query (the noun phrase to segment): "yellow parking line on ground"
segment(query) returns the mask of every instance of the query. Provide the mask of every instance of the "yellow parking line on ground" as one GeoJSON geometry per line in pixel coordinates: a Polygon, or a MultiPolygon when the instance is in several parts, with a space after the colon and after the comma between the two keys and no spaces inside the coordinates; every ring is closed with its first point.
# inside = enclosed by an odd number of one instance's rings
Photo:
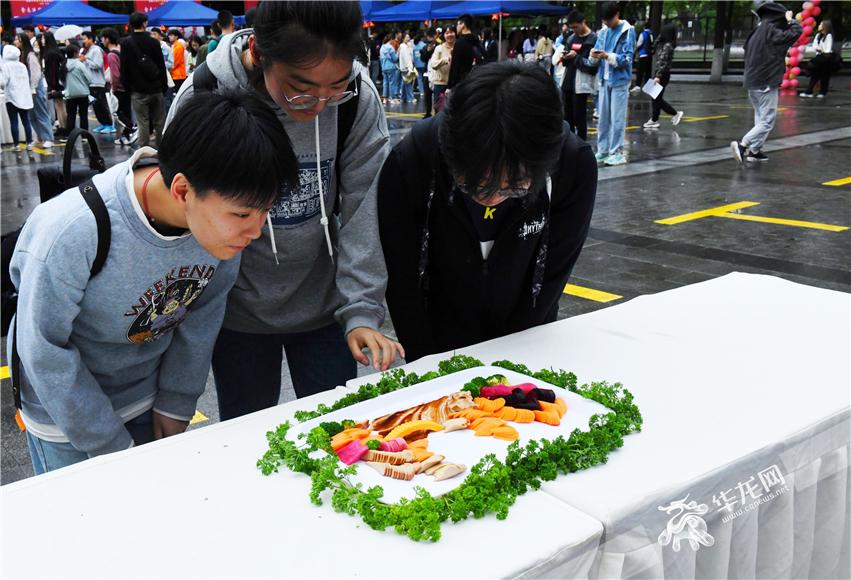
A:
{"type": "Polygon", "coordinates": [[[841,232],[849,229],[848,227],[804,221],[758,216],[754,216],[742,214],[736,214],[727,213],[716,216],[718,217],[747,221],[766,223],[821,230],[835,232],[841,232]]]}
{"type": "Polygon", "coordinates": [[[843,178],[825,182],[822,183],[822,185],[829,186],[840,186],[844,185],[851,184],[851,176],[843,178]]]}
{"type": "Polygon", "coordinates": [[[406,113],[390,112],[386,112],[386,116],[391,117],[413,117],[422,118],[424,115],[424,113],[406,113]]]}
{"type": "Polygon", "coordinates": [[[708,217],[717,217],[737,220],[782,225],[835,232],[848,231],[849,227],[821,223],[763,216],[756,216],[738,213],[732,213],[738,210],[759,205],[759,203],[746,201],[727,205],[655,221],[655,223],[666,225],[674,225],[708,217]]]}
{"type": "Polygon", "coordinates": [[[10,371],[8,366],[3,366],[1,367],[0,368],[0,380],[6,379],[10,378],[10,371]]]}
{"type": "Polygon", "coordinates": [[[55,155],[54,153],[49,150],[37,147],[33,147],[32,150],[33,151],[37,153],[42,155],[49,156],[55,155]]]}
{"type": "Polygon", "coordinates": [[[620,299],[623,296],[572,284],[567,284],[564,289],[564,294],[575,296],[598,302],[605,303],[620,299]]]}
{"type": "Polygon", "coordinates": [[[754,206],[759,204],[755,202],[740,202],[708,209],[654,221],[656,223],[667,225],[675,225],[694,220],[712,216],[717,216],[724,213],[754,206]]]}
{"type": "Polygon", "coordinates": [[[195,424],[210,420],[210,419],[199,411],[197,409],[194,415],[190,421],[190,424],[195,424]]]}
{"type": "Polygon", "coordinates": [[[685,116],[682,120],[682,122],[694,122],[714,120],[729,118],[729,115],[718,115],[714,116],[700,117],[695,117],[685,116]]]}

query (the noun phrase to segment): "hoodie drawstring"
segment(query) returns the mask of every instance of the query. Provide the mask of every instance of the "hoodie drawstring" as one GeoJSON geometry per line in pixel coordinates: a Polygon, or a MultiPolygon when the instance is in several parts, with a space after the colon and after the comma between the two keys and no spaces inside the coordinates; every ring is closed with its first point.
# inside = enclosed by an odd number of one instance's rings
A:
{"type": "Polygon", "coordinates": [[[315,119],[315,136],[316,156],[317,178],[318,181],[321,216],[320,222],[323,227],[329,254],[333,263],[334,260],[333,249],[329,228],[329,220],[326,213],[325,196],[322,177],[320,151],[320,140],[319,115],[315,119]]]}
{"type": "Polygon", "coordinates": [[[267,212],[267,222],[269,230],[272,250],[276,265],[279,265],[278,255],[277,251],[275,238],[271,216],[271,212],[267,212]]]}

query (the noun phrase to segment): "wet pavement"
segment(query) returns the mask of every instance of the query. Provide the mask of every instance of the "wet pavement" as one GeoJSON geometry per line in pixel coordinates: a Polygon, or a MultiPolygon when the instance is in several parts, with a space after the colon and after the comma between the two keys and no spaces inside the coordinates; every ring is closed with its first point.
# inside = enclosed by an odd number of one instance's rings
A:
{"type": "MultiPolygon", "coordinates": [[[[781,97],[777,125],[765,148],[770,161],[741,167],[730,155],[729,143],[751,129],[753,114],[742,86],[677,83],[676,75],[665,98],[686,116],[676,129],[664,115],[659,129],[647,130],[639,126],[651,116],[649,99],[631,94],[626,145],[630,163],[620,167],[602,167],[591,232],[569,282],[577,287],[561,298],[560,319],[615,305],[639,295],[663,291],[737,271],[768,274],[809,285],[851,292],[851,199],[851,94],[847,79],[835,79],[834,90],[825,100],[781,97]]],[[[7,144],[2,151],[2,233],[16,229],[38,202],[37,169],[61,161],[62,148],[49,152],[12,152],[7,144]]],[[[0,480],[3,484],[32,475],[24,437],[17,431],[8,380],[2,380],[2,462],[0,480]]],[[[393,143],[400,141],[422,114],[419,104],[389,105],[388,122],[393,143]]],[[[211,378],[197,408],[206,418],[192,426],[197,429],[218,420],[214,385],[211,378]]],[[[99,136],[98,141],[108,165],[127,159],[130,150],[99,136]]],[[[294,398],[288,372],[284,368],[282,401],[294,398]]],[[[393,334],[389,320],[384,329],[393,334]]]]}

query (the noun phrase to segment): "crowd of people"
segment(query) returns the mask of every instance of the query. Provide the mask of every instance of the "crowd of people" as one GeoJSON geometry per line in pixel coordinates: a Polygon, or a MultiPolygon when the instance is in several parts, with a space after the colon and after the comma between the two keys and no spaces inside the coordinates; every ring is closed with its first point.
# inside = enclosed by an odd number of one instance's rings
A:
{"type": "Polygon", "coordinates": [[[95,133],[116,135],[115,143],[124,146],[134,144],[147,145],[152,131],[159,136],[170,104],[188,75],[204,62],[221,37],[234,31],[234,17],[224,9],[211,24],[209,37],[193,35],[186,39],[178,28],[166,29],[147,26],[147,17],[141,13],[131,15],[128,22],[129,35],[111,27],[82,32],[79,37],[58,43],[51,31],[38,34],[33,26],[24,26],[19,34],[4,34],[2,41],[2,81],[13,140],[18,149],[52,148],[55,141],[63,141],[75,126],[89,131],[89,109],[90,105],[99,124],[90,130],[95,133]],[[19,126],[24,128],[26,141],[20,142],[19,126]]]}

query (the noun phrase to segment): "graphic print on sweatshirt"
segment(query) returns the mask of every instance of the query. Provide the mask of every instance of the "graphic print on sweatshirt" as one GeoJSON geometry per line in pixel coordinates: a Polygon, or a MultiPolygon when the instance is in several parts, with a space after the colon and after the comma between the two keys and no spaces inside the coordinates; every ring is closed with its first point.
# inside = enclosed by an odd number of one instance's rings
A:
{"type": "Polygon", "coordinates": [[[215,272],[215,267],[210,265],[177,266],[146,289],[129,311],[125,312],[126,317],[135,317],[127,333],[129,342],[138,344],[154,341],[179,326],[187,316],[190,305],[200,297],[215,272]]]}
{"type": "MultiPolygon", "coordinates": [[[[270,212],[271,220],[274,225],[292,226],[302,224],[320,213],[321,209],[317,176],[317,169],[315,161],[299,164],[299,187],[297,191],[283,190],[279,202],[270,212]]],[[[321,169],[323,190],[326,195],[326,201],[330,185],[330,175],[333,159],[327,159],[320,162],[321,169]]],[[[327,207],[326,211],[330,214],[331,208],[327,207]]]]}

